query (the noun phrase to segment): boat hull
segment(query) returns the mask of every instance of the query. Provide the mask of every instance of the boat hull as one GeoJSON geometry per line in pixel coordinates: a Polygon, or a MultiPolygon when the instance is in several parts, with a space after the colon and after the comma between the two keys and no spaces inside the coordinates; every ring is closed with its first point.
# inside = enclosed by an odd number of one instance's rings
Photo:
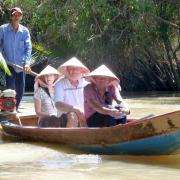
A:
{"type": "Polygon", "coordinates": [[[96,154],[100,154],[113,155],[120,154],[139,155],[163,155],[180,153],[179,148],[180,150],[180,132],[174,132],[176,133],[171,133],[167,135],[161,135],[153,137],[146,138],[138,140],[125,142],[124,143],[120,143],[109,145],[79,145],[71,146],[74,148],[78,150],[96,154]]]}
{"type": "Polygon", "coordinates": [[[118,125],[113,127],[97,128],[41,128],[37,127],[37,123],[38,117],[34,116],[29,116],[21,117],[20,122],[18,119],[14,118],[1,122],[4,134],[7,136],[11,136],[16,137],[20,139],[31,141],[39,141],[62,144],[65,144],[72,147],[89,153],[104,154],[123,154],[146,155],[151,155],[170,154],[175,152],[180,149],[180,110],[175,112],[169,113],[147,119],[143,120],[138,120],[132,121],[124,125],[118,125]],[[22,126],[20,125],[22,122],[22,126]]]}

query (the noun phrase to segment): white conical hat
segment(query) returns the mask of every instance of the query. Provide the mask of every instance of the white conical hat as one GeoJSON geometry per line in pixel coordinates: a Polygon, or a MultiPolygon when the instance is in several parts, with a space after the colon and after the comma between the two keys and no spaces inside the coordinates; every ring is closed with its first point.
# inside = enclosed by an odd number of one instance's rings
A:
{"type": "Polygon", "coordinates": [[[82,69],[83,74],[86,74],[90,72],[88,68],[84,65],[75,57],[74,57],[70,59],[63,64],[58,67],[58,71],[63,74],[66,74],[67,70],[67,68],[68,66],[73,67],[83,68],[82,69]]]}
{"type": "Polygon", "coordinates": [[[96,69],[87,75],[83,77],[87,78],[85,79],[91,82],[92,80],[93,82],[93,77],[98,76],[110,78],[114,81],[115,79],[117,82],[121,82],[120,81],[117,76],[114,75],[114,73],[112,73],[104,64],[100,66],[96,69]]]}
{"type": "Polygon", "coordinates": [[[47,67],[46,65],[46,69],[45,67],[37,76],[36,79],[37,79],[45,75],[56,75],[57,76],[57,80],[60,76],[62,76],[56,69],[49,65],[47,67]]]}

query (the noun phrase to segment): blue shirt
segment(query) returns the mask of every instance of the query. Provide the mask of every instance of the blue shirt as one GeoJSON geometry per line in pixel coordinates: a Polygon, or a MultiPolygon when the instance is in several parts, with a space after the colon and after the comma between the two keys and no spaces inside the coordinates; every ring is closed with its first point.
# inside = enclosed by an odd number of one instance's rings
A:
{"type": "Polygon", "coordinates": [[[26,65],[24,64],[30,65],[31,57],[32,47],[29,30],[27,28],[20,24],[19,25],[18,31],[15,32],[13,29],[12,25],[9,23],[10,24],[5,24],[0,26],[0,54],[1,52],[5,60],[10,62],[21,66],[26,65]]]}

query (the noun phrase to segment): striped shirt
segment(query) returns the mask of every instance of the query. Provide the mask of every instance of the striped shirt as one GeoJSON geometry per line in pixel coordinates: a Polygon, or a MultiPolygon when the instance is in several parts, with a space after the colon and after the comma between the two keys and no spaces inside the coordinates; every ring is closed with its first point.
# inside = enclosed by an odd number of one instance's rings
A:
{"type": "MultiPolygon", "coordinates": [[[[57,84],[56,82],[55,89],[55,96],[54,98],[55,102],[63,102],[70,105],[78,107],[82,109],[83,112],[84,110],[84,96],[83,92],[84,90],[84,86],[87,84],[85,80],[82,78],[79,82],[77,87],[72,86],[70,82],[67,78],[62,78],[57,84]]],[[[67,113],[60,110],[58,110],[58,117],[60,117],[63,113],[67,113]]]]}

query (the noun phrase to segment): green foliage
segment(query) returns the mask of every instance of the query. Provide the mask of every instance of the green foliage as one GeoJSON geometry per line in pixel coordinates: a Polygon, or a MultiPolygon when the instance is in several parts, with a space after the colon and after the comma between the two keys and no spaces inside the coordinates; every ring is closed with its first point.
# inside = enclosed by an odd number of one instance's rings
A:
{"type": "Polygon", "coordinates": [[[42,45],[38,44],[34,44],[31,46],[35,49],[34,50],[41,52],[45,55],[50,55],[51,53],[51,52],[45,49],[42,45]]]}
{"type": "Polygon", "coordinates": [[[2,69],[6,74],[10,76],[11,74],[11,73],[8,67],[7,68],[6,60],[5,62],[4,58],[0,57],[0,69],[2,69]]]}
{"type": "Polygon", "coordinates": [[[46,49],[50,49],[51,54],[54,54],[66,59],[72,56],[77,56],[92,69],[103,63],[108,65],[121,79],[123,88],[131,90],[140,89],[140,84],[142,85],[142,89],[147,90],[155,89],[156,90],[180,89],[178,83],[180,76],[180,55],[179,51],[180,47],[180,40],[179,36],[180,30],[180,13],[179,8],[180,4],[178,0],[171,1],[167,0],[78,0],[5,0],[3,3],[9,8],[16,5],[22,7],[24,13],[23,24],[27,25],[31,32],[34,44],[39,44],[46,49]]]}

